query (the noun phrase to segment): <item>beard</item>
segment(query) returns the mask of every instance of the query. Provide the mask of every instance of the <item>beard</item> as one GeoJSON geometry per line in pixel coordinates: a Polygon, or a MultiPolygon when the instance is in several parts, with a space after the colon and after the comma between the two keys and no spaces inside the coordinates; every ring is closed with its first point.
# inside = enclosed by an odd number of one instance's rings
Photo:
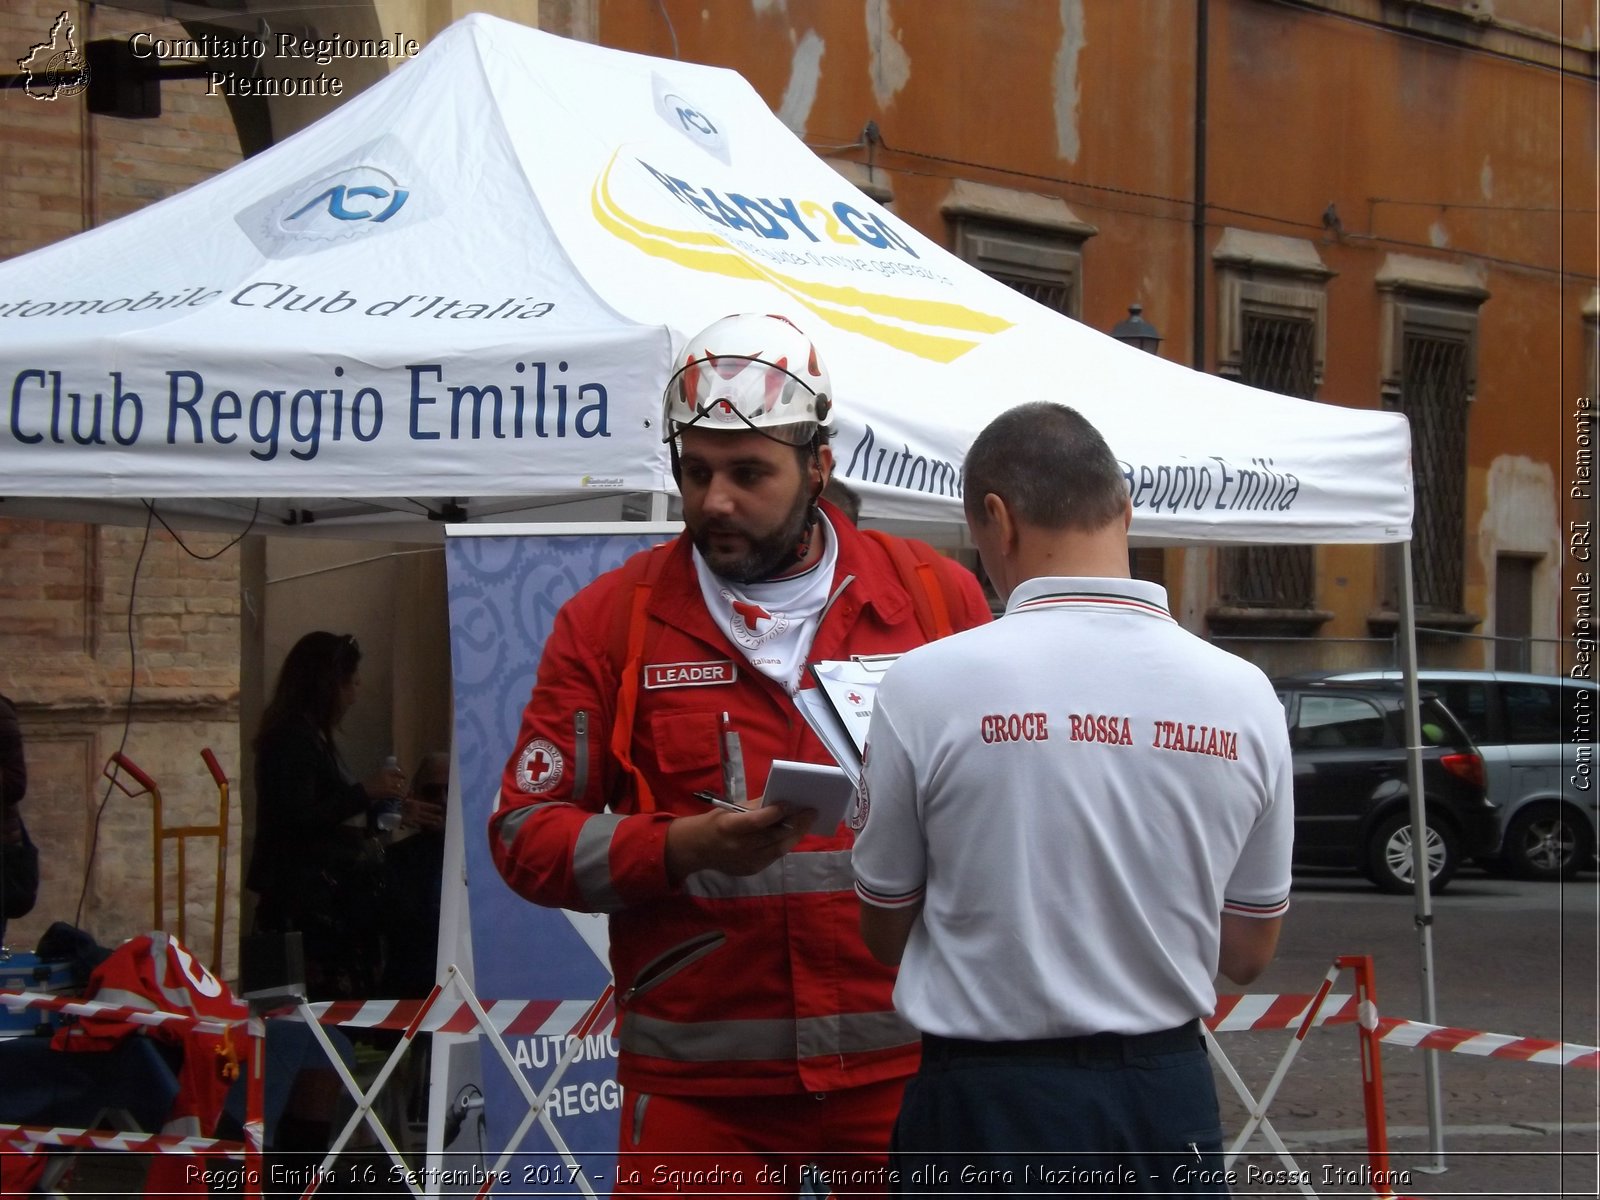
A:
{"type": "Polygon", "coordinates": [[[812,498],[803,488],[797,495],[795,504],[777,529],[765,535],[758,535],[730,521],[710,520],[693,532],[693,542],[714,574],[733,583],[748,584],[767,581],[795,561],[797,548],[807,534],[812,498]],[[744,541],[741,549],[714,548],[712,541],[714,535],[736,535],[744,541]]]}

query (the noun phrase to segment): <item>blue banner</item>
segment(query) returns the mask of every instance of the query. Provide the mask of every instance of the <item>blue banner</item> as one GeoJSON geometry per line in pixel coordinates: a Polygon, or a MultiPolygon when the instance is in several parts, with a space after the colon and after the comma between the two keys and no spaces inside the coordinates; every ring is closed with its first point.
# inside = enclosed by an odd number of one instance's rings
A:
{"type": "MultiPolygon", "coordinates": [[[[449,538],[446,544],[457,759],[464,828],[475,990],[483,999],[594,1002],[610,981],[597,917],[538,907],[517,896],[502,881],[490,858],[486,828],[497,800],[502,771],[512,751],[545,642],[559,608],[584,585],[665,536],[656,530],[638,533],[536,534],[449,538]]],[[[615,1080],[616,1046],[609,1023],[582,1040],[548,1105],[559,1136],[596,1194],[609,1195],[613,1181],[621,1096],[615,1080]]],[[[576,1194],[581,1186],[548,1133],[536,1123],[519,1144],[523,1152],[509,1164],[496,1189],[501,1194],[576,1194]]],[[[485,1127],[482,1161],[493,1164],[529,1107],[499,1058],[486,1043],[481,1047],[485,1127]]],[[[534,1036],[508,1035],[506,1042],[534,1093],[543,1089],[569,1043],[565,1031],[544,1030],[534,1036]]]]}

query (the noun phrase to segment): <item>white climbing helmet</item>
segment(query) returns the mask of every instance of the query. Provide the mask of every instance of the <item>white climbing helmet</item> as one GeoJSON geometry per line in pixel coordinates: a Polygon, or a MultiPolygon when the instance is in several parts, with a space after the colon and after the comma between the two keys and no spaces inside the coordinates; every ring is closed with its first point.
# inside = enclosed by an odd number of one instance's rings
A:
{"type": "Polygon", "coordinates": [[[663,401],[663,441],[672,441],[687,426],[726,431],[752,429],[787,445],[805,445],[834,422],[830,377],[812,340],[783,315],[739,314],[720,319],[688,340],[682,364],[668,382],[663,401]]]}

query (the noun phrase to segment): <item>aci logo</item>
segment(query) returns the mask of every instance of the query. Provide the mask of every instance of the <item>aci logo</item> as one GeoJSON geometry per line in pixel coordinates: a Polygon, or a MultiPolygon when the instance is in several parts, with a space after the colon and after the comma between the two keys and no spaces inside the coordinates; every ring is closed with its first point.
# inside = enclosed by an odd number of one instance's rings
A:
{"type": "Polygon", "coordinates": [[[652,87],[655,108],[658,115],[668,126],[726,164],[731,163],[726,139],[713,117],[660,75],[652,74],[652,87]]]}
{"type": "Polygon", "coordinates": [[[292,208],[280,225],[287,230],[303,229],[324,217],[343,222],[371,222],[378,225],[394,217],[405,204],[411,193],[392,176],[376,167],[362,166],[325,179],[313,185],[309,197],[302,203],[291,201],[292,208]]]}
{"type": "Polygon", "coordinates": [[[409,229],[440,215],[442,194],[433,171],[417,163],[397,138],[386,135],[318,166],[248,205],[234,215],[239,226],[266,258],[285,259],[308,255],[393,231],[409,229]]]}

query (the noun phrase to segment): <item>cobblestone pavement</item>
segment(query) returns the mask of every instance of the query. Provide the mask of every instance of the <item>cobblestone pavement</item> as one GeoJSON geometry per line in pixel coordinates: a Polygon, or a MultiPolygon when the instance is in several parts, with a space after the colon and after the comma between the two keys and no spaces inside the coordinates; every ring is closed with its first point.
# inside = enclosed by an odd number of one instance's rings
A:
{"type": "MultiPolygon", "coordinates": [[[[1438,1053],[1441,1155],[1434,1152],[1424,1052],[1385,1042],[1380,1056],[1393,1192],[1404,1197],[1600,1195],[1600,1071],[1438,1053]]],[[[1433,958],[1437,1026],[1598,1046],[1596,948],[1600,894],[1593,875],[1566,885],[1524,884],[1466,870],[1434,903],[1433,958]]],[[[1265,1114],[1292,1157],[1293,1168],[1276,1154],[1260,1130],[1233,1164],[1235,1197],[1307,1194],[1290,1176],[1264,1173],[1302,1171],[1317,1196],[1381,1195],[1371,1171],[1357,1031],[1349,1024],[1312,1030],[1265,1114]]],[[[1331,875],[1299,878],[1278,959],[1249,993],[1313,993],[1337,954],[1368,954],[1374,960],[1379,1011],[1384,1015],[1423,1021],[1421,954],[1411,898],[1382,896],[1362,880],[1331,875]]],[[[1221,1049],[1254,1096],[1262,1095],[1290,1041],[1289,1030],[1219,1034],[1221,1049]]],[[[1250,1113],[1219,1071],[1218,1088],[1229,1137],[1241,1130],[1250,1113]]],[[[1335,984],[1335,993],[1355,990],[1348,973],[1335,984]]]]}
{"type": "MultiPolygon", "coordinates": [[[[1595,1079],[1561,1082],[1562,1068],[1450,1058],[1441,1063],[1442,1156],[1433,1153],[1420,1051],[1390,1051],[1384,1055],[1386,1117],[1393,1191],[1406,1196],[1597,1196],[1596,1156],[1598,1152],[1595,1079]]],[[[1313,1032],[1266,1114],[1292,1157],[1293,1168],[1273,1153],[1259,1130],[1235,1165],[1235,1196],[1304,1194],[1285,1178],[1274,1186],[1265,1172],[1303,1171],[1319,1196],[1374,1195],[1354,1029],[1341,1027],[1313,1032]]],[[[1253,1075],[1265,1087],[1277,1057],[1231,1052],[1232,1038],[1224,1034],[1222,1047],[1248,1084],[1253,1075]]],[[[1224,1127],[1236,1134],[1249,1114],[1228,1092],[1223,1095],[1224,1127]]]]}

